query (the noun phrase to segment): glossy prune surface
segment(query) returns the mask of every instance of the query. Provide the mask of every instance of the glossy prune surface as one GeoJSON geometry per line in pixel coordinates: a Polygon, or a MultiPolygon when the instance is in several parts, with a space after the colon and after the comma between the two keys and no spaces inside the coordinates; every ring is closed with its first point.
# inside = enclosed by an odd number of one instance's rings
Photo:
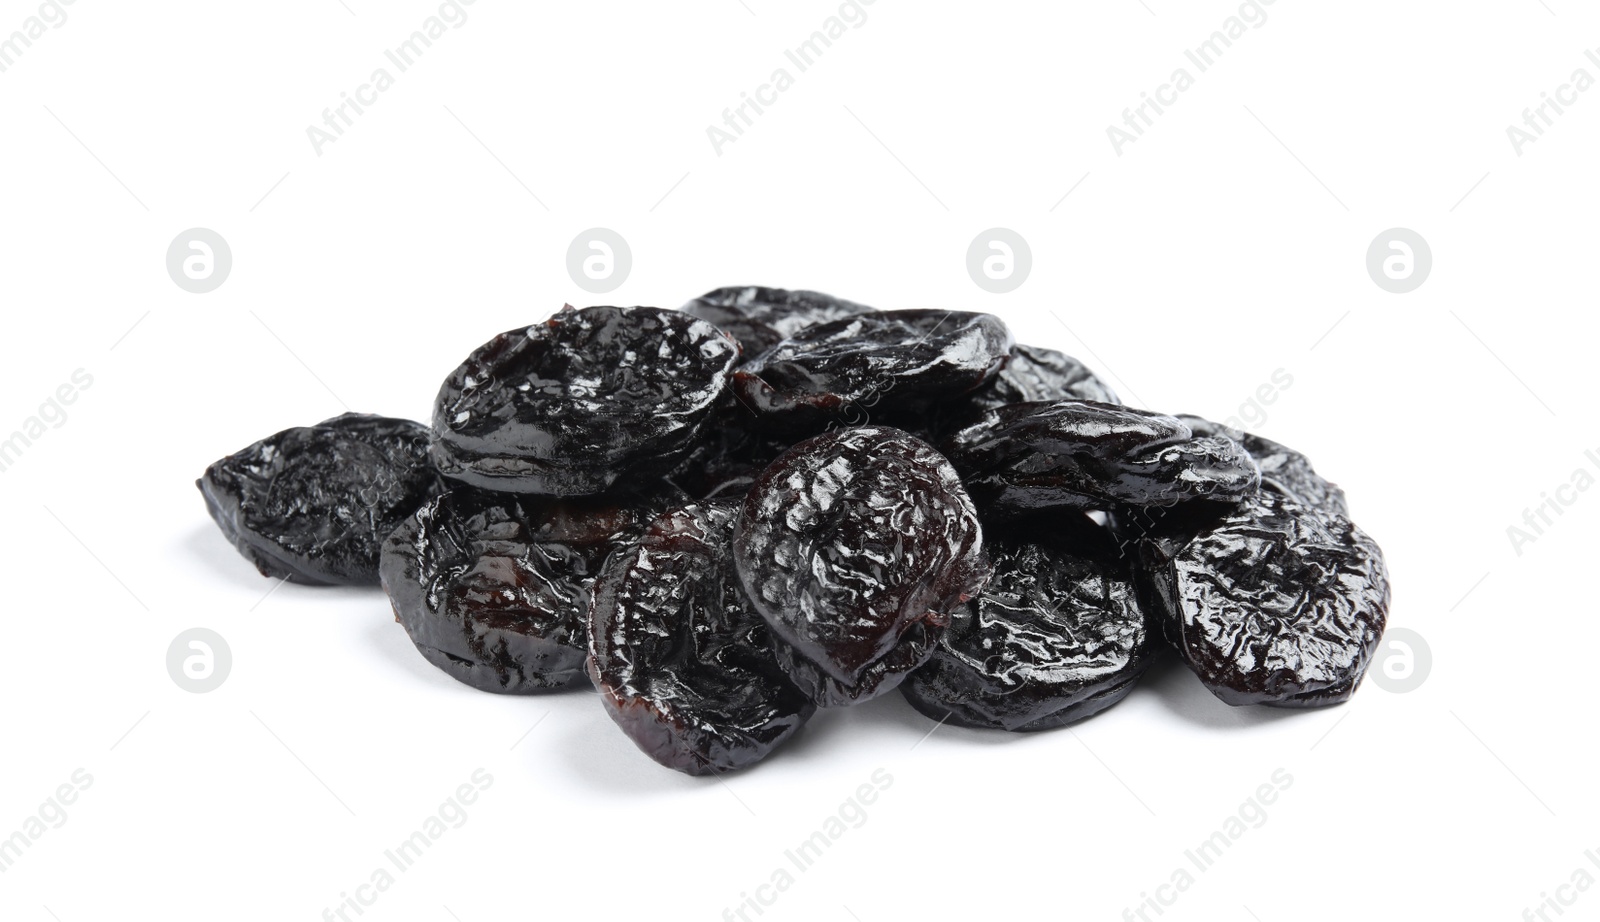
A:
{"type": "Polygon", "coordinates": [[[1314,510],[1279,492],[1264,490],[1235,504],[1221,519],[1173,552],[1152,541],[1144,545],[1151,598],[1165,621],[1167,636],[1207,688],[1230,705],[1262,704],[1283,707],[1316,707],[1339,703],[1351,696],[1367,668],[1386,625],[1390,591],[1387,569],[1377,543],[1342,515],[1314,510]]]}
{"type": "Polygon", "coordinates": [[[862,412],[913,410],[927,402],[962,395],[979,387],[995,376],[1013,346],[1010,332],[1000,319],[990,314],[934,310],[905,310],[868,313],[806,328],[746,362],[734,376],[733,390],[741,404],[772,426],[800,429],[833,421],[858,419],[862,412]]]}
{"type": "Polygon", "coordinates": [[[728,400],[728,375],[738,357],[738,345],[714,326],[680,312],[647,307],[565,309],[544,323],[503,333],[480,347],[445,380],[434,406],[432,456],[442,474],[482,489],[562,495],[593,494],[642,477],[664,474],[695,446],[706,424],[728,400]]]}
{"type": "Polygon", "coordinates": [[[791,290],[753,286],[738,286],[715,289],[683,305],[681,311],[712,323],[739,342],[747,361],[805,328],[859,314],[871,312],[872,308],[815,291],[791,290]]]}
{"type": "Polygon", "coordinates": [[[979,503],[1003,514],[1020,514],[1050,508],[1103,509],[1124,506],[1166,506],[1199,499],[1228,500],[1255,492],[1262,476],[1256,464],[1237,442],[1219,435],[1198,436],[1178,418],[1144,410],[1088,401],[1016,403],[985,412],[981,419],[954,434],[943,447],[979,503]]]}
{"type": "Polygon", "coordinates": [[[990,383],[972,394],[968,401],[977,409],[991,409],[1013,403],[1081,400],[1120,405],[1121,401],[1115,391],[1080,361],[1059,351],[1022,344],[1013,347],[1005,364],[990,383]]]}
{"type": "Polygon", "coordinates": [[[840,706],[885,693],[926,660],[956,607],[981,590],[990,573],[976,511],[950,464],[929,445],[902,431],[886,427],[858,427],[828,432],[795,445],[762,473],[744,500],[734,548],[739,575],[753,604],[772,628],[774,650],[791,679],[819,706],[840,706]]]}
{"type": "Polygon", "coordinates": [[[1190,426],[1197,436],[1223,436],[1238,442],[1257,463],[1262,473],[1262,487],[1281,493],[1312,509],[1332,514],[1348,516],[1349,511],[1345,494],[1341,488],[1317,474],[1310,462],[1303,454],[1271,440],[1195,416],[1179,415],[1178,419],[1190,426]]]}
{"type": "Polygon", "coordinates": [[[466,685],[486,691],[507,694],[529,694],[584,684],[586,622],[592,584],[601,564],[615,548],[625,545],[654,516],[653,497],[621,495],[557,502],[462,488],[436,497],[392,533],[383,548],[382,581],[397,618],[426,660],[466,685]]]}
{"type": "Polygon", "coordinates": [[[1060,521],[1074,514],[1067,513],[987,541],[995,574],[980,594],[955,612],[931,659],[899,687],[909,702],[926,716],[964,726],[1021,731],[1052,729],[1096,714],[1125,698],[1152,662],[1159,640],[1139,599],[1133,566],[1101,528],[1083,516],[1076,524],[1060,521]]]}
{"type": "Polygon", "coordinates": [[[588,670],[612,719],[645,753],[663,765],[693,775],[731,771],[756,763],[798,730],[816,708],[788,679],[770,652],[767,626],[746,598],[734,566],[732,543],[739,508],[734,502],[689,505],[663,514],[636,543],[615,553],[596,582],[588,628],[588,670]]]}
{"type": "Polygon", "coordinates": [[[439,480],[428,458],[428,428],[414,421],[348,412],[313,426],[286,429],[211,464],[197,482],[209,512],[226,537],[265,576],[308,584],[377,585],[380,548],[388,534],[439,488],[439,480]]]}

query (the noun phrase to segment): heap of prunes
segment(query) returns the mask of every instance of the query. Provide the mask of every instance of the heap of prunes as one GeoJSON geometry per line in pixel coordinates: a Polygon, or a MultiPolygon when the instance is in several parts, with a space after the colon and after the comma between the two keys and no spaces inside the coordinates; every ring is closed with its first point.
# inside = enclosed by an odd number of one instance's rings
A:
{"type": "Polygon", "coordinates": [[[1050,730],[1103,711],[1127,695],[1161,650],[1170,648],[1227,704],[1304,708],[1339,704],[1354,694],[1384,631],[1390,588],[1380,548],[1350,520],[1343,493],[1291,448],[1199,418],[1133,409],[1075,358],[1017,343],[992,314],[925,310],[880,311],[814,292],[745,287],[714,290],[679,309],[568,306],[546,321],[491,338],[444,380],[430,425],[356,413],[281,432],[212,464],[198,483],[217,525],[262,574],[303,583],[383,585],[398,620],[425,659],[464,684],[493,693],[528,694],[593,685],[614,722],[652,759],[688,774],[731,771],[763,759],[821,708],[851,706],[896,689],[933,721],[1014,731],[1050,730]]]}

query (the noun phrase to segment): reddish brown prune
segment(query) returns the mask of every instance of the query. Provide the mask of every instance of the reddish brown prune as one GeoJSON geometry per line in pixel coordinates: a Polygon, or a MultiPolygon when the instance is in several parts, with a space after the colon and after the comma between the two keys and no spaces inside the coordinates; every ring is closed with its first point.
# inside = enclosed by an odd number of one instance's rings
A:
{"type": "Polygon", "coordinates": [[[730,335],[739,343],[746,359],[753,358],[776,344],[808,327],[871,311],[869,307],[814,291],[799,291],[753,286],[719,288],[683,305],[684,312],[709,322],[730,335]]]}
{"type": "Polygon", "coordinates": [[[1013,345],[1010,332],[1000,319],[990,314],[931,310],[906,310],[864,314],[806,328],[746,362],[734,376],[733,390],[740,403],[774,428],[805,432],[830,422],[859,420],[865,413],[917,413],[931,402],[958,396],[980,387],[996,374],[1013,345]]]}
{"type": "Polygon", "coordinates": [[[739,583],[731,550],[738,508],[733,502],[692,505],[672,510],[657,520],[636,543],[615,553],[596,582],[589,622],[588,670],[611,717],[646,754],[665,766],[693,775],[735,770],[756,763],[798,730],[816,708],[786,677],[770,651],[767,626],[751,606],[739,583]]]}
{"type": "Polygon", "coordinates": [[[473,486],[491,490],[566,495],[595,494],[620,484],[666,473],[690,451],[728,398],[728,375],[738,356],[738,345],[711,324],[677,312],[652,307],[565,309],[544,323],[503,333],[476,350],[445,382],[434,405],[432,455],[442,474],[473,486]]]}
{"type": "Polygon", "coordinates": [[[462,487],[425,504],[390,536],[383,548],[382,581],[397,618],[425,659],[456,679],[482,691],[525,695],[584,683],[585,626],[593,579],[609,553],[631,540],[660,508],[660,496],[619,494],[560,501],[491,493],[462,487]]]}
{"type": "Polygon", "coordinates": [[[930,656],[954,609],[981,590],[989,574],[977,513],[950,464],[927,444],[900,430],[884,427],[860,427],[829,432],[796,445],[763,471],[744,500],[734,549],[739,575],[753,604],[773,630],[773,650],[789,677],[821,706],[847,705],[888,691],[930,656]]]}
{"type": "Polygon", "coordinates": [[[215,522],[231,542],[264,576],[285,578],[296,583],[377,585],[380,550],[385,537],[438,488],[438,478],[428,459],[428,429],[418,422],[349,412],[316,425],[286,429],[211,464],[196,483],[215,522]]]}
{"type": "Polygon", "coordinates": [[[1143,410],[1088,401],[1009,404],[991,411],[947,440],[943,449],[961,472],[976,501],[999,514],[1021,514],[1049,508],[1103,509],[1124,506],[1166,506],[1192,500],[1230,500],[1256,491],[1262,474],[1239,443],[1220,435],[1197,436],[1189,426],[1174,417],[1143,410]]]}
{"type": "Polygon", "coordinates": [[[1151,663],[1159,646],[1134,583],[1134,568],[1100,526],[1080,514],[1065,512],[1050,521],[1038,521],[987,544],[995,573],[983,591],[954,614],[930,661],[910,675],[900,689],[911,704],[930,718],[971,727],[1032,731],[1055,728],[1096,714],[1125,698],[1151,663]]]}
{"type": "Polygon", "coordinates": [[[1385,627],[1390,594],[1388,574],[1377,544],[1343,515],[1315,510],[1278,491],[1264,490],[1235,504],[1227,513],[1175,552],[1154,541],[1144,545],[1151,598],[1165,620],[1166,633],[1190,667],[1216,696],[1230,705],[1263,704],[1281,707],[1319,707],[1347,701],[1365,673],[1385,627]]]}

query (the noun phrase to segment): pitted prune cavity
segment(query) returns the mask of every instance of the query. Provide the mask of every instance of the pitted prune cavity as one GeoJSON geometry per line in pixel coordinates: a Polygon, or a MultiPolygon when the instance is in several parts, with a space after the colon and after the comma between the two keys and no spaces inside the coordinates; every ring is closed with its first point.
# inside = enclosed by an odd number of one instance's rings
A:
{"type": "Polygon", "coordinates": [[[707,423],[728,398],[728,375],[738,357],[738,346],[715,326],[680,312],[647,307],[565,309],[544,323],[503,333],[474,351],[444,382],[434,406],[432,456],[442,474],[482,489],[562,495],[594,494],[634,479],[666,473],[695,445],[707,423]]]}
{"type": "Polygon", "coordinates": [[[265,575],[299,583],[377,585],[380,550],[386,536],[439,488],[439,480],[428,458],[428,428],[417,422],[371,415],[348,413],[312,426],[286,429],[211,464],[197,483],[213,519],[233,545],[265,575]]]}
{"type": "Polygon", "coordinates": [[[693,775],[731,771],[753,765],[797,731],[816,708],[786,676],[770,651],[768,627],[747,600],[734,568],[732,542],[738,511],[736,502],[695,504],[667,512],[633,545],[614,554],[596,583],[588,629],[589,672],[611,717],[642,751],[663,765],[693,775]]]}
{"type": "Polygon", "coordinates": [[[989,572],[976,511],[950,464],[929,445],[902,431],[886,427],[859,427],[828,432],[798,444],[763,471],[744,500],[734,549],[739,575],[753,604],[772,628],[774,653],[792,680],[820,706],[844,706],[891,690],[910,671],[926,661],[956,608],[983,588],[989,572]]]}

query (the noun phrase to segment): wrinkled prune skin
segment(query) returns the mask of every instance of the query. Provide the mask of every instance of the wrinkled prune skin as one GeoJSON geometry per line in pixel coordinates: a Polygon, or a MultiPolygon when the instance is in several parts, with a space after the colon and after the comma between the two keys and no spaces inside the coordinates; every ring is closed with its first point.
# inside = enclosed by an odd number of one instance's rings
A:
{"type": "Polygon", "coordinates": [[[476,350],[443,384],[435,405],[432,456],[442,474],[481,489],[561,495],[595,494],[619,484],[666,473],[697,443],[706,424],[728,400],[728,375],[738,357],[738,345],[714,326],[680,312],[647,307],[565,309],[544,323],[503,333],[476,350]]]}
{"type": "Polygon", "coordinates": [[[739,343],[746,358],[751,358],[809,327],[855,315],[871,312],[872,308],[819,292],[748,286],[718,288],[683,305],[682,311],[711,323],[731,336],[739,343]]]}
{"type": "Polygon", "coordinates": [[[743,593],[733,561],[733,532],[739,514],[736,502],[692,504],[666,513],[633,545],[615,553],[596,582],[588,628],[588,671],[610,716],[644,752],[664,766],[692,775],[732,771],[754,764],[795,733],[816,709],[779,667],[769,647],[769,629],[743,593]]]}
{"type": "MultiPolygon", "coordinates": [[[[748,418],[739,418],[714,427],[695,449],[669,474],[668,480],[690,497],[701,500],[721,498],[741,499],[759,473],[793,444],[790,439],[776,438],[748,428],[748,418]]],[[[744,412],[735,406],[727,416],[738,416],[744,412]]]]}
{"type": "Polygon", "coordinates": [[[1171,554],[1157,542],[1144,543],[1150,598],[1166,623],[1166,634],[1205,686],[1228,705],[1259,704],[1295,708],[1328,706],[1348,700],[1365,673],[1385,627],[1390,595],[1387,569],[1377,543],[1342,515],[1314,510],[1277,491],[1266,490],[1238,502],[1225,516],[1171,554]]]}
{"type": "Polygon", "coordinates": [[[1180,415],[1178,419],[1189,425],[1197,436],[1226,436],[1239,443],[1257,463],[1262,473],[1262,487],[1281,493],[1312,509],[1330,514],[1350,516],[1344,491],[1335,484],[1318,475],[1307,458],[1298,452],[1266,438],[1219,424],[1196,416],[1180,415]]]}
{"type": "MultiPolygon", "coordinates": [[[[1001,538],[991,537],[988,546],[995,573],[983,591],[954,614],[930,661],[911,674],[900,688],[912,706],[931,718],[970,727],[1023,731],[1052,729],[1096,714],[1126,697],[1154,659],[1159,639],[1140,601],[1131,560],[1121,557],[1114,542],[1105,534],[1086,541],[1039,522],[1001,538]]],[[[1079,530],[1084,534],[1100,527],[1089,522],[1079,530]]]]}
{"type": "Polygon", "coordinates": [[[1197,436],[1188,425],[1174,417],[1133,408],[1088,401],[1059,401],[1014,404],[991,410],[947,440],[943,450],[962,473],[969,490],[980,504],[1000,514],[1022,514],[1050,508],[1103,509],[1124,506],[1167,506],[1201,499],[1226,501],[1256,492],[1262,476],[1255,462],[1237,442],[1220,435],[1197,436]]]}
{"type": "Polygon", "coordinates": [[[975,408],[992,409],[1015,403],[1081,400],[1120,405],[1121,401],[1114,390],[1077,359],[1055,350],[1020,344],[1014,346],[1004,366],[992,381],[968,398],[975,408]]]}
{"type": "Polygon", "coordinates": [[[770,426],[801,432],[835,421],[855,422],[883,411],[915,414],[931,402],[968,393],[988,382],[999,371],[1014,342],[1002,320],[990,314],[931,310],[906,310],[864,314],[806,328],[748,361],[734,376],[733,391],[739,402],[770,426]]]}
{"type": "Polygon", "coordinates": [[[773,648],[781,665],[798,687],[822,707],[847,705],[890,691],[912,670],[926,661],[955,608],[980,591],[990,574],[976,511],[951,465],[929,445],[902,431],[886,427],[859,427],[828,432],[794,446],[763,472],[744,500],[734,546],[738,572],[749,598],[772,629],[773,648]]]}
{"type": "Polygon", "coordinates": [[[349,412],[313,426],[286,429],[211,464],[197,483],[213,519],[236,548],[265,576],[314,585],[336,584],[377,585],[381,546],[387,535],[439,488],[439,480],[428,458],[428,428],[418,422],[349,412]]]}
{"type": "Polygon", "coordinates": [[[426,660],[466,685],[485,691],[506,694],[531,694],[585,684],[584,662],[587,615],[593,581],[601,565],[615,548],[626,545],[654,516],[660,497],[625,494],[560,501],[485,492],[462,487],[428,502],[390,536],[383,547],[382,581],[399,621],[426,660]]]}

